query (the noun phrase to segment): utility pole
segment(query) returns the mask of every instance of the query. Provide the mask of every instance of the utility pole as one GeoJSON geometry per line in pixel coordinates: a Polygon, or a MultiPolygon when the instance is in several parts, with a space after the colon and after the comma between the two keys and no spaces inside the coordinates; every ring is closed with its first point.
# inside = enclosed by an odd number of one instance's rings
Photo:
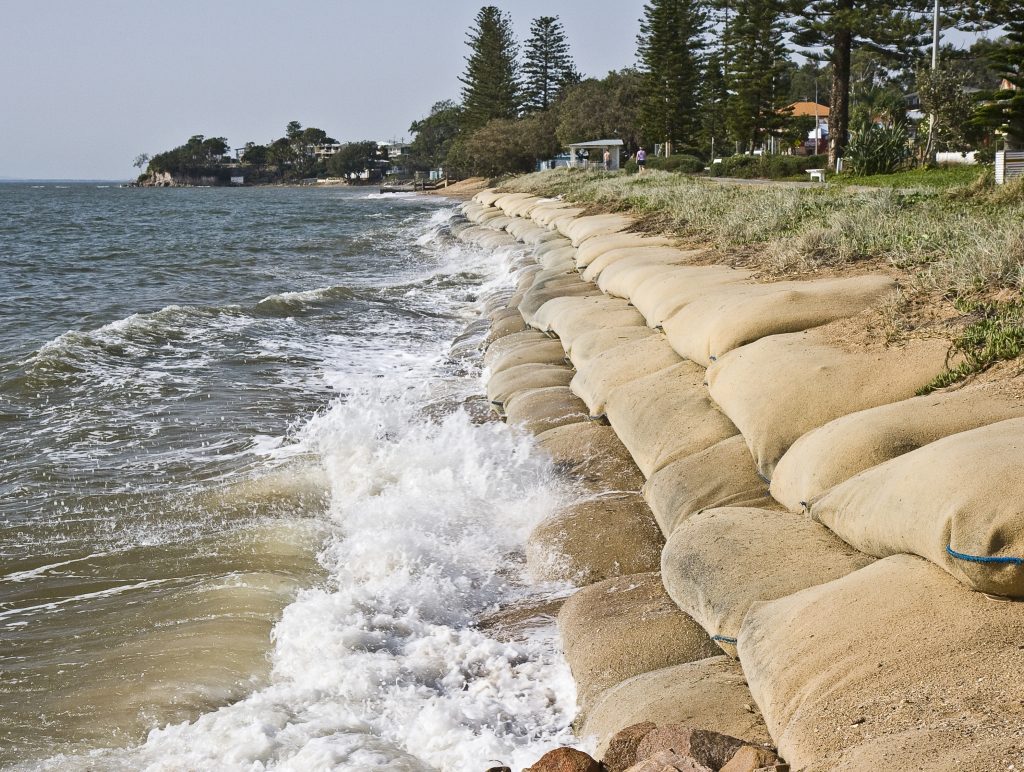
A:
{"type": "MultiPolygon", "coordinates": [[[[933,77],[936,72],[938,67],[939,31],[940,9],[940,0],[935,0],[933,16],[933,33],[931,67],[933,77]]],[[[935,155],[935,123],[937,119],[937,115],[933,112],[929,116],[929,132],[925,150],[925,162],[930,164],[935,155]]]]}

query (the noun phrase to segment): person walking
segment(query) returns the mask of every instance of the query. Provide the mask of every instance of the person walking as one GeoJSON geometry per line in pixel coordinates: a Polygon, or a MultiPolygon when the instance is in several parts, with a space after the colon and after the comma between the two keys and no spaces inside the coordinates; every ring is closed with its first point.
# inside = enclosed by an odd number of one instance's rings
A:
{"type": "Polygon", "coordinates": [[[608,172],[610,168],[611,154],[609,149],[605,149],[603,156],[603,162],[604,170],[608,172]]]}
{"type": "Polygon", "coordinates": [[[638,150],[635,157],[638,168],[638,173],[643,174],[645,169],[646,161],[646,152],[642,146],[638,150]]]}

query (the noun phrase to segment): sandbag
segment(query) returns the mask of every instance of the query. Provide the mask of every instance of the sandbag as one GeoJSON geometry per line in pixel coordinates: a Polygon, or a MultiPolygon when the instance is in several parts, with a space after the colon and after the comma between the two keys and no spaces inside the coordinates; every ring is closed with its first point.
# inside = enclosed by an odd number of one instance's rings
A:
{"type": "Polygon", "coordinates": [[[582,281],[577,278],[573,280],[563,280],[546,282],[538,286],[536,284],[526,291],[522,300],[518,306],[526,322],[532,324],[534,316],[543,305],[553,298],[574,296],[576,297],[601,295],[600,291],[591,283],[582,281]]]}
{"type": "Polygon", "coordinates": [[[546,252],[537,259],[543,269],[548,269],[557,268],[561,269],[568,264],[572,265],[575,248],[570,246],[564,246],[557,249],[553,249],[546,252]]]}
{"type": "Polygon", "coordinates": [[[738,428],[745,438],[761,474],[770,480],[779,459],[800,436],[840,416],[868,408],[909,398],[943,369],[949,344],[940,340],[914,340],[901,347],[850,350],[825,340],[822,327],[812,331],[771,336],[731,351],[708,368],[707,377],[711,397],[738,428]]]}
{"type": "Polygon", "coordinates": [[[552,233],[552,237],[539,245],[532,251],[536,258],[540,259],[550,252],[564,249],[567,255],[574,256],[576,248],[572,246],[570,241],[559,234],[552,233]]]}
{"type": "Polygon", "coordinates": [[[549,204],[555,201],[554,199],[540,197],[531,195],[522,200],[509,206],[507,212],[512,216],[523,218],[529,218],[533,210],[538,206],[544,204],[549,204]]]}
{"type": "Polygon", "coordinates": [[[745,618],[739,636],[739,653],[748,681],[781,754],[796,769],[860,770],[871,769],[984,770],[1006,769],[1008,762],[1024,759],[1024,703],[1021,699],[1020,681],[1024,632],[1024,604],[995,602],[970,591],[930,563],[906,554],[880,560],[843,578],[770,602],[753,605],[745,618]],[[896,751],[885,765],[861,765],[896,751]]]}
{"type": "Polygon", "coordinates": [[[679,523],[668,539],[662,555],[661,570],[666,591],[679,607],[701,625],[726,653],[735,656],[737,638],[743,618],[754,602],[772,600],[842,577],[871,563],[875,559],[849,547],[826,528],[799,514],[753,508],[731,507],[705,510],[679,523]]]}
{"type": "Polygon", "coordinates": [[[512,297],[509,295],[502,300],[503,304],[486,313],[486,317],[493,323],[503,321],[508,318],[514,318],[519,317],[521,320],[521,315],[516,308],[508,307],[508,300],[512,297]]]}
{"type": "Polygon", "coordinates": [[[582,208],[574,207],[564,202],[559,202],[550,204],[538,205],[531,214],[531,219],[539,225],[551,229],[555,221],[561,218],[574,218],[586,211],[582,208]]]}
{"type": "Polygon", "coordinates": [[[675,247],[663,246],[644,246],[640,247],[623,248],[610,250],[593,259],[581,274],[587,281],[595,281],[611,266],[624,261],[647,264],[660,263],[666,265],[678,264],[687,261],[680,256],[687,254],[675,247]]]}
{"type": "Polygon", "coordinates": [[[558,221],[558,229],[578,247],[584,241],[590,238],[619,232],[628,229],[633,223],[633,218],[623,214],[598,214],[600,215],[583,216],[575,218],[571,221],[558,221]]]}
{"type": "Polygon", "coordinates": [[[600,329],[620,328],[624,326],[643,326],[644,321],[637,311],[620,299],[609,298],[602,296],[575,298],[586,302],[564,308],[561,312],[553,315],[551,321],[551,330],[559,336],[565,349],[569,350],[576,339],[581,335],[600,329]],[[598,299],[604,299],[604,303],[589,303],[598,299]]]}
{"type": "Polygon", "coordinates": [[[614,347],[633,341],[639,341],[657,334],[649,328],[633,326],[595,329],[578,335],[573,341],[568,350],[574,365],[584,366],[595,357],[614,347]]]}
{"type": "Polygon", "coordinates": [[[510,348],[498,354],[493,354],[493,349],[488,349],[483,357],[484,365],[493,377],[504,371],[517,367],[521,364],[565,364],[565,353],[560,342],[550,338],[546,340],[525,342],[510,348]]]}
{"type": "Polygon", "coordinates": [[[768,284],[731,284],[692,301],[663,323],[665,332],[673,346],[681,355],[706,366],[729,351],[766,336],[805,330],[855,315],[876,304],[895,289],[896,283],[883,275],[866,275],[847,278],[812,281],[791,281],[768,284]]]}
{"type": "Polygon", "coordinates": [[[484,341],[484,347],[486,348],[499,339],[514,334],[525,331],[527,328],[525,322],[517,310],[514,315],[510,314],[502,317],[497,320],[492,322],[484,341]]]}
{"type": "Polygon", "coordinates": [[[616,493],[591,497],[562,508],[533,529],[526,546],[527,567],[534,581],[569,582],[578,586],[584,586],[619,576],[658,570],[664,540],[647,505],[637,493],[616,493]]]}
{"type": "Polygon", "coordinates": [[[527,221],[529,225],[519,234],[519,239],[525,244],[535,247],[551,241],[562,240],[560,234],[554,233],[545,228],[537,225],[531,221],[527,221]]]}
{"type": "Polygon", "coordinates": [[[584,310],[607,309],[619,309],[627,306],[619,299],[609,298],[602,294],[590,296],[572,296],[555,298],[545,303],[534,315],[532,322],[533,327],[542,331],[555,331],[554,325],[562,314],[584,310]]]}
{"type": "Polygon", "coordinates": [[[577,700],[584,714],[602,692],[634,676],[673,665],[699,660],[717,654],[718,649],[696,622],[678,610],[666,594],[659,573],[651,572],[613,578],[583,588],[565,602],[558,615],[558,626],[564,653],[577,686],[577,700]]]}
{"type": "Polygon", "coordinates": [[[505,193],[493,201],[493,206],[502,210],[505,214],[510,215],[510,211],[511,207],[527,199],[537,198],[530,193],[505,193]]]}
{"type": "Polygon", "coordinates": [[[512,217],[505,227],[505,230],[512,235],[518,240],[523,241],[523,234],[529,229],[535,229],[539,227],[531,221],[512,217]]]}
{"type": "Polygon", "coordinates": [[[930,560],[976,591],[1024,598],[1024,478],[1020,473],[1024,459],[1024,418],[1016,418],[951,435],[865,471],[831,489],[811,504],[810,515],[856,548],[878,557],[902,553],[915,554],[930,560]]]}
{"type": "Polygon", "coordinates": [[[550,456],[557,470],[580,484],[583,489],[601,493],[638,491],[644,478],[612,428],[588,422],[571,424],[546,431],[536,437],[536,445],[550,456]]]}
{"type": "Polygon", "coordinates": [[[496,361],[515,349],[527,344],[547,342],[551,339],[539,331],[529,329],[505,336],[489,345],[483,359],[484,366],[488,367],[496,361]]]}
{"type": "Polygon", "coordinates": [[[654,335],[613,348],[587,361],[585,365],[579,366],[569,388],[586,403],[592,416],[604,415],[608,396],[615,389],[622,385],[680,363],[681,359],[668,345],[663,336],[654,335]]]}
{"type": "Polygon", "coordinates": [[[644,282],[654,277],[667,275],[675,268],[689,263],[704,252],[700,250],[687,251],[679,250],[677,255],[666,255],[653,258],[648,257],[626,258],[609,265],[601,272],[597,282],[599,287],[605,292],[614,296],[631,299],[634,291],[644,282]]]}
{"type": "Polygon", "coordinates": [[[647,478],[673,460],[705,449],[737,433],[736,427],[711,401],[703,385],[704,369],[695,364],[686,361],[630,382],[611,391],[606,400],[606,414],[610,423],[647,478]]]}
{"type": "Polygon", "coordinates": [[[708,266],[678,266],[644,279],[631,291],[630,300],[644,316],[650,327],[661,327],[666,320],[688,304],[716,289],[748,280],[753,275],[750,271],[714,265],[708,266]]]}
{"type": "Polygon", "coordinates": [[[585,404],[571,393],[568,387],[556,386],[521,391],[513,395],[503,406],[507,422],[531,434],[539,434],[550,429],[569,424],[588,420],[588,413],[585,404]]]}
{"type": "Polygon", "coordinates": [[[620,730],[638,723],[649,721],[658,725],[681,724],[694,728],[711,730],[759,744],[769,743],[770,738],[763,719],[753,700],[738,662],[720,655],[656,670],[636,676],[605,691],[587,714],[579,735],[597,738],[597,757],[603,756],[609,741],[620,730]]]}
{"type": "Polygon", "coordinates": [[[487,382],[486,391],[489,401],[498,406],[502,406],[516,393],[524,390],[556,386],[567,386],[573,376],[573,370],[564,366],[548,364],[522,364],[494,374],[487,382]]]}
{"type": "Polygon", "coordinates": [[[507,226],[517,221],[515,219],[503,214],[497,217],[484,219],[481,223],[484,227],[490,228],[494,230],[505,230],[507,226]]]}
{"type": "Polygon", "coordinates": [[[611,250],[628,248],[669,246],[671,242],[668,238],[647,236],[635,233],[616,233],[602,236],[596,236],[588,239],[579,246],[577,254],[577,264],[580,269],[586,268],[594,259],[611,250]]]}
{"type": "Polygon", "coordinates": [[[497,199],[504,195],[495,188],[488,188],[479,192],[473,196],[472,200],[488,207],[492,206],[497,199]]]}
{"type": "Polygon", "coordinates": [[[791,511],[801,511],[814,499],[829,489],[860,472],[949,435],[1016,417],[1024,417],[1024,399],[1010,391],[998,388],[999,384],[987,384],[980,387],[970,386],[950,393],[935,393],[869,409],[836,419],[798,439],[779,461],[772,476],[771,494],[791,511]]]}
{"type": "Polygon", "coordinates": [[[667,464],[652,475],[643,486],[642,493],[664,535],[670,536],[678,525],[701,510],[722,507],[746,507],[771,508],[774,503],[768,493],[768,486],[758,475],[748,448],[742,436],[735,435],[694,454],[679,458],[667,464]]]}

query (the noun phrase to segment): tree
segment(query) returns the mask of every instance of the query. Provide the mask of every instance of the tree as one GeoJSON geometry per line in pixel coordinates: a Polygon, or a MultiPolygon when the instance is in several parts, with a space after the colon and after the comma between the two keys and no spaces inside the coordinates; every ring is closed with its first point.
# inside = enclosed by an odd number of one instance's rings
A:
{"type": "Polygon", "coordinates": [[[555,134],[554,117],[550,111],[544,111],[519,119],[494,119],[479,129],[459,139],[453,146],[447,165],[459,173],[492,177],[508,173],[534,171],[538,160],[551,157],[559,149],[555,134]]]}
{"type": "Polygon", "coordinates": [[[286,137],[288,140],[293,142],[301,136],[302,130],[301,122],[292,120],[286,125],[286,137]]]}
{"type": "Polygon", "coordinates": [[[528,112],[546,109],[557,100],[566,87],[578,83],[581,79],[573,64],[566,35],[558,17],[542,16],[532,21],[530,37],[526,44],[522,69],[524,109],[528,112]]]}
{"type": "Polygon", "coordinates": [[[729,54],[730,66],[724,73],[725,84],[729,92],[727,103],[727,122],[730,133],[744,150],[751,150],[763,140],[766,132],[780,128],[785,120],[780,111],[787,103],[786,79],[788,72],[785,64],[787,57],[784,39],[784,0],[732,0],[735,16],[724,32],[724,45],[729,54]]]}
{"type": "Polygon", "coordinates": [[[641,104],[641,114],[645,134],[652,139],[665,141],[669,153],[674,141],[688,139],[693,143],[700,128],[700,114],[698,96],[701,79],[702,52],[706,44],[703,38],[707,21],[707,9],[702,3],[689,0],[652,0],[645,5],[638,38],[638,56],[644,76],[644,87],[641,104]]]}
{"type": "Polygon", "coordinates": [[[965,150],[968,142],[968,133],[976,105],[973,95],[965,91],[965,75],[940,66],[937,70],[922,69],[917,72],[917,86],[923,112],[934,117],[934,124],[929,127],[930,150],[965,150]]]}
{"type": "Polygon", "coordinates": [[[148,165],[151,156],[147,153],[142,153],[135,157],[133,162],[133,166],[141,170],[148,165]]]}
{"type": "Polygon", "coordinates": [[[719,52],[715,52],[708,58],[700,93],[700,102],[702,106],[701,137],[701,147],[707,147],[711,154],[720,153],[728,146],[727,117],[727,105],[729,96],[725,81],[719,52]]]}
{"type": "Polygon", "coordinates": [[[484,6],[475,17],[475,27],[468,32],[466,41],[472,51],[466,59],[466,72],[458,78],[463,85],[463,126],[470,130],[481,127],[491,120],[497,118],[511,119],[517,116],[521,105],[520,86],[516,61],[518,49],[513,36],[511,21],[507,15],[494,6],[484,6]]]}
{"type": "Polygon", "coordinates": [[[792,13],[797,17],[793,40],[813,57],[824,56],[831,66],[832,74],[829,104],[829,163],[834,164],[845,152],[849,128],[850,108],[851,56],[855,48],[866,47],[894,61],[907,60],[925,43],[928,27],[926,11],[931,7],[931,0],[790,0],[792,13]]]}
{"type": "Polygon", "coordinates": [[[992,51],[989,57],[993,67],[1004,80],[1007,87],[991,93],[988,101],[979,111],[979,116],[983,124],[990,126],[1005,134],[1007,149],[1024,149],[1024,22],[1019,17],[1007,24],[1006,45],[992,51]]]}
{"type": "Polygon", "coordinates": [[[260,169],[269,162],[269,150],[267,146],[248,142],[245,146],[241,158],[242,163],[260,169]]]}
{"type": "Polygon", "coordinates": [[[624,70],[610,73],[603,79],[587,79],[567,90],[558,108],[557,138],[563,146],[575,142],[600,139],[618,138],[623,140],[627,152],[633,152],[642,142],[641,126],[638,106],[643,86],[643,76],[635,70],[624,70]]]}
{"type": "Polygon", "coordinates": [[[365,170],[375,170],[378,165],[378,146],[375,141],[368,140],[343,144],[336,154],[331,156],[328,162],[328,169],[334,176],[348,176],[361,173],[365,170]]]}
{"type": "Polygon", "coordinates": [[[303,130],[301,137],[302,141],[305,145],[315,147],[324,144],[328,138],[327,132],[319,128],[309,127],[303,130]]]}
{"type": "Polygon", "coordinates": [[[409,151],[413,168],[420,170],[434,168],[443,165],[452,145],[459,133],[462,120],[462,108],[450,99],[433,104],[429,116],[411,124],[409,131],[415,135],[409,151]]]}

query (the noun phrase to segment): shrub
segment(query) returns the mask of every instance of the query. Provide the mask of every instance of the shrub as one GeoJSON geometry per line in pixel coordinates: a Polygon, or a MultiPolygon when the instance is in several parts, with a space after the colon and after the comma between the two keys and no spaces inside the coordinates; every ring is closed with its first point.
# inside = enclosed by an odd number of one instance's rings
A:
{"type": "Polygon", "coordinates": [[[858,175],[890,174],[898,170],[910,156],[907,131],[905,125],[897,124],[892,126],[869,125],[853,132],[847,150],[851,170],[858,175]]]}
{"type": "Polygon", "coordinates": [[[827,163],[827,156],[805,156],[771,155],[752,156],[740,155],[727,157],[719,164],[714,164],[711,168],[711,176],[718,176],[744,178],[768,178],[775,179],[803,175],[807,169],[824,168],[827,163]]]}
{"type": "Polygon", "coordinates": [[[675,154],[664,158],[658,157],[649,159],[648,164],[649,167],[666,171],[688,174],[694,174],[703,173],[705,168],[704,162],[699,158],[692,155],[682,154],[675,154]]]}

